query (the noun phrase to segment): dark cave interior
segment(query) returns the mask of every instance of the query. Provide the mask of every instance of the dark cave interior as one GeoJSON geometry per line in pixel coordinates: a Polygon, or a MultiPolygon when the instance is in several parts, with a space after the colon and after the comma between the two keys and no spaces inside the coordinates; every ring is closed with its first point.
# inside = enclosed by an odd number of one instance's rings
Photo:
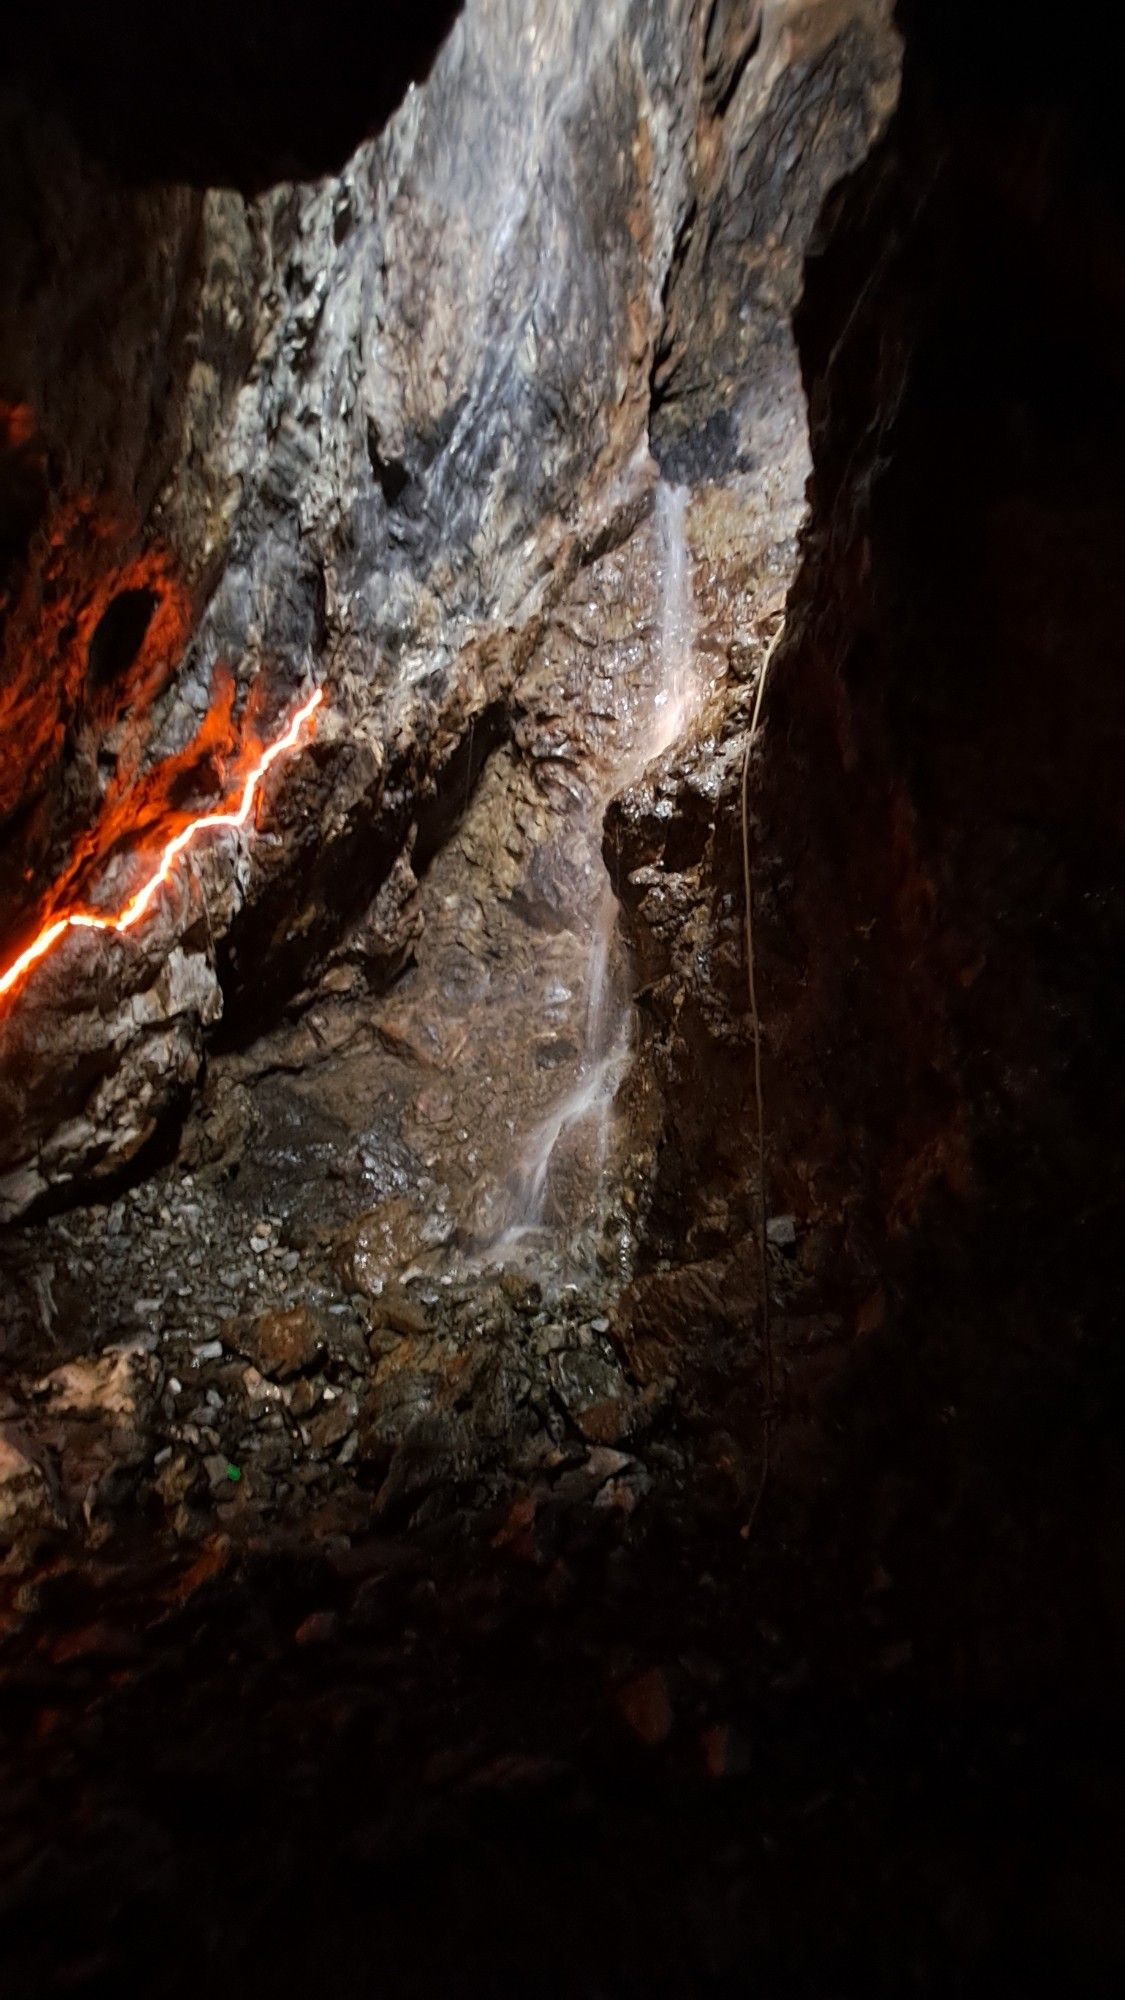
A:
{"type": "Polygon", "coordinates": [[[12,2000],[139,1993],[626,1997],[966,1994],[1040,1981],[1074,1996],[1121,1992],[1125,1469],[1118,1166],[1125,1082],[1113,964],[1124,962],[1125,179],[1111,66],[1087,29],[998,7],[970,22],[931,0],[441,0],[412,7],[50,5],[21,17],[0,85],[0,1501],[0,1983],[12,2000]]]}

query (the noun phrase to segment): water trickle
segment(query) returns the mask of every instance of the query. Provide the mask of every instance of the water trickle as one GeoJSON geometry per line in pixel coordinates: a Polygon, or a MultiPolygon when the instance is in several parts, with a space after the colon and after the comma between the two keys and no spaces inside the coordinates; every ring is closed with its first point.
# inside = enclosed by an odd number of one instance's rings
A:
{"type": "Polygon", "coordinates": [[[672,745],[685,730],[700,696],[695,661],[695,613],[686,530],[687,487],[661,483],[657,491],[655,514],[661,554],[660,672],[650,727],[640,744],[641,768],[672,745]]]}
{"type": "Polygon", "coordinates": [[[529,1238],[558,1229],[575,1245],[580,1238],[599,1240],[603,1235],[614,1102],[630,1061],[634,1021],[627,956],[618,930],[618,905],[600,855],[601,826],[609,799],[639,779],[652,760],[666,752],[686,729],[700,694],[695,662],[695,614],[686,530],[687,489],[661,483],[657,490],[654,518],[659,594],[652,668],[639,692],[623,685],[616,693],[614,748],[594,789],[589,815],[596,902],[590,917],[583,1014],[583,1039],[578,1074],[527,1138],[510,1184],[507,1222],[492,1247],[491,1256],[501,1260],[529,1238]],[[581,1158],[578,1176],[567,1163],[577,1150],[581,1158]]]}

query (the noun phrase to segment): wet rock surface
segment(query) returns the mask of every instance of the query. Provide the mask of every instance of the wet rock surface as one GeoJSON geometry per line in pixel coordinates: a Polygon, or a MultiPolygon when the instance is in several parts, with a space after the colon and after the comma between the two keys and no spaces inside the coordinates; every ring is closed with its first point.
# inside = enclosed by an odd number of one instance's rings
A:
{"type": "MultiPolygon", "coordinates": [[[[409,949],[407,874],[452,816],[475,754],[519,715],[518,684],[554,603],[646,504],[649,414],[684,404],[678,364],[692,348],[703,215],[738,208],[751,162],[772,186],[756,323],[766,348],[731,358],[725,394],[742,435],[755,397],[768,408],[762,464],[793,420],[796,380],[787,325],[801,252],[824,193],[885,117],[897,57],[885,10],[767,9],[758,47],[742,11],[588,6],[524,20],[518,9],[476,0],[454,27],[423,90],[332,180],[262,194],[122,191],[101,166],[86,174],[66,135],[47,156],[15,101],[7,146],[30,201],[8,214],[19,339],[2,357],[14,529],[0,696],[22,748],[7,768],[0,915],[14,950],[56,902],[127,894],[161,815],[223,795],[248,738],[267,740],[314,679],[327,689],[316,741],[271,782],[250,842],[221,839],[161,902],[141,947],[73,937],[0,1014],[5,1212],[18,1214],[47,1189],[120,1171],[181,1106],[199,1077],[206,1035],[247,1042],[323,964],[351,925],[370,924],[370,969],[392,975],[409,949]],[[85,393],[58,359],[84,310],[104,322],[121,379],[85,393]],[[44,275],[22,217],[43,204],[68,219],[58,268],[44,275]],[[193,977],[167,993],[159,970],[181,948],[193,977]],[[97,254],[101,217],[111,217],[114,260],[97,254]]],[[[737,458],[716,450],[689,469],[693,478],[737,474],[737,458]]],[[[732,252],[724,316],[734,326],[745,243],[732,252]]]]}

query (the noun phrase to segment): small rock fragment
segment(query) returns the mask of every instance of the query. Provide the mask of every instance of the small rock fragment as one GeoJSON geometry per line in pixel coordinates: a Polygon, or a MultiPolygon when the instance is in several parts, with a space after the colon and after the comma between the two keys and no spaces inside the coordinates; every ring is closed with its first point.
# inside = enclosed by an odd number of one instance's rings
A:
{"type": "Polygon", "coordinates": [[[781,1247],[790,1246],[796,1242],[797,1233],[795,1216],[788,1214],[769,1218],[765,1231],[769,1242],[781,1247]]]}
{"type": "Polygon", "coordinates": [[[299,1306],[286,1311],[269,1312],[254,1320],[233,1322],[226,1329],[229,1340],[264,1376],[283,1381],[313,1366],[325,1350],[325,1333],[320,1321],[307,1307],[299,1306]]]}
{"type": "Polygon", "coordinates": [[[399,1287],[388,1284],[372,1306],[372,1319],[403,1336],[426,1334],[430,1329],[430,1320],[425,1311],[418,1305],[399,1287]]]}
{"type": "Polygon", "coordinates": [[[308,1430],[313,1447],[318,1450],[329,1450],[344,1439],[355,1423],[356,1411],[354,1398],[347,1394],[330,1403],[309,1423],[308,1430]]]}
{"type": "Polygon", "coordinates": [[[306,1377],[299,1380],[288,1394],[289,1407],[295,1417],[300,1419],[309,1415],[321,1399],[323,1385],[315,1379],[306,1377]]]}
{"type": "Polygon", "coordinates": [[[653,1667],[635,1677],[618,1689],[616,1700],[620,1713],[639,1740],[648,1747],[655,1747],[664,1742],[671,1732],[674,1717],[671,1700],[665,1675],[659,1667],[653,1667]]]}
{"type": "Polygon", "coordinates": [[[339,1630],[339,1619],[336,1613],[324,1609],[312,1613],[299,1625],[294,1635],[295,1643],[301,1647],[329,1643],[336,1637],[339,1630]]]}

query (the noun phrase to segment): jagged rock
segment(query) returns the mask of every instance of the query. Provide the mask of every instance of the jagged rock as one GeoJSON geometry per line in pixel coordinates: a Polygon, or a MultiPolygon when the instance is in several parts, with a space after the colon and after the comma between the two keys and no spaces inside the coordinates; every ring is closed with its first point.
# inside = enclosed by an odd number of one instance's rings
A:
{"type": "Polygon", "coordinates": [[[372,1321],[378,1326],[385,1326],[401,1336],[425,1335],[431,1331],[431,1315],[399,1286],[393,1284],[385,1286],[371,1304],[372,1321]]]}
{"type": "MultiPolygon", "coordinates": [[[[269,780],[255,841],[218,840],[153,914],[139,958],[102,938],[70,939],[2,1009],[0,1060],[7,1211],[65,1178],[117,1171],[191,1087],[221,995],[227,1037],[246,1037],[275,1014],[361,919],[353,959],[376,985],[406,963],[418,935],[411,871],[457,818],[467,779],[510,724],[511,696],[562,593],[643,511],[650,412],[658,455],[710,478],[748,478],[781,426],[798,469],[803,437],[787,323],[804,244],[825,189],[867,145],[893,90],[894,44],[881,3],[793,13],[787,5],[702,11],[682,0],[639,16],[625,0],[591,0],[537,19],[532,61],[520,8],[477,0],[456,24],[424,88],[332,179],[260,195],[123,192],[100,169],[86,174],[64,134],[45,142],[14,112],[8,149],[57,217],[59,254],[43,274],[10,205],[5,269],[19,302],[20,345],[2,360],[23,412],[8,431],[25,497],[0,677],[4,730],[19,721],[21,756],[4,768],[10,820],[0,887],[2,930],[16,945],[51,883],[85,896],[121,844],[131,802],[140,828],[157,823],[172,781],[209,803],[249,727],[265,738],[313,678],[328,689],[316,743],[269,780]],[[58,361],[91,313],[105,325],[118,374],[93,384],[58,361]],[[153,974],[188,935],[202,964],[198,992],[165,992],[153,974]],[[106,1034],[124,982],[140,1004],[106,1034]],[[218,691],[220,666],[233,674],[233,709],[218,691]],[[757,289],[749,318],[739,303],[748,271],[757,289]],[[748,231],[774,246],[760,270],[748,231]],[[58,723],[64,698],[77,719],[65,737],[58,723]]],[[[560,855],[531,892],[552,907],[560,855]]]]}
{"type": "Polygon", "coordinates": [[[425,1243],[426,1211],[420,1207],[417,1197],[403,1196],[385,1202],[360,1220],[345,1236],[338,1253],[338,1264],[342,1275],[353,1289],[378,1301],[389,1278],[409,1264],[425,1243]]]}
{"type": "Polygon", "coordinates": [[[0,1550],[7,1551],[20,1537],[46,1527],[62,1526],[61,1519],[46,1472],[30,1451],[19,1444],[18,1434],[6,1426],[0,1429],[0,1550]]]}
{"type": "Polygon", "coordinates": [[[36,1383],[36,1393],[46,1400],[49,1415],[106,1425],[115,1439],[125,1443],[134,1436],[157,1391],[161,1372],[158,1359],[144,1348],[108,1349],[97,1358],[76,1360],[56,1369],[36,1383]]]}
{"type": "Polygon", "coordinates": [[[355,1424],[357,1412],[356,1398],[350,1392],[338,1396],[309,1421],[308,1428],[313,1446],[319,1451],[327,1451],[343,1443],[355,1424]]]}
{"type": "Polygon", "coordinates": [[[296,1307],[288,1311],[268,1313],[251,1322],[232,1322],[225,1330],[226,1339],[266,1376],[281,1382],[312,1367],[324,1354],[326,1346],[325,1328],[307,1307],[296,1307]]]}

